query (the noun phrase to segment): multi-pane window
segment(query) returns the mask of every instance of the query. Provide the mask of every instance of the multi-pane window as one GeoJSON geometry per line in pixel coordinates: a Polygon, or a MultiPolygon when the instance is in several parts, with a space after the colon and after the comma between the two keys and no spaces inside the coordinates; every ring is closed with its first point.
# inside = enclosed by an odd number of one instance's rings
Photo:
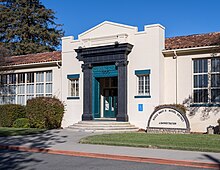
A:
{"type": "Polygon", "coordinates": [[[193,89],[193,99],[194,103],[216,103],[220,102],[220,58],[212,58],[210,59],[195,59],[193,62],[194,66],[194,73],[193,82],[194,80],[193,89]]]}
{"type": "Polygon", "coordinates": [[[18,74],[18,78],[17,93],[17,104],[23,104],[24,106],[25,102],[25,73],[20,73],[18,74]]]}
{"type": "Polygon", "coordinates": [[[51,97],[52,95],[52,71],[46,71],[42,72],[33,72],[25,73],[9,74],[1,75],[0,78],[0,104],[12,103],[25,105],[28,99],[30,99],[34,97],[46,96],[51,97]]]}
{"type": "Polygon", "coordinates": [[[71,75],[67,75],[68,83],[68,97],[66,98],[71,99],[79,99],[79,80],[80,74],[69,74],[71,75]]]}
{"type": "Polygon", "coordinates": [[[45,80],[46,84],[45,87],[46,85],[45,90],[46,96],[51,97],[52,97],[52,72],[51,71],[47,71],[46,74],[46,82],[45,80]]]}
{"type": "Polygon", "coordinates": [[[70,87],[69,94],[70,92],[69,96],[74,97],[78,97],[79,95],[79,79],[77,78],[75,79],[69,79],[70,83],[70,87]]]}
{"type": "Polygon", "coordinates": [[[36,75],[36,97],[40,97],[44,96],[44,72],[37,72],[36,75]]]}
{"type": "Polygon", "coordinates": [[[34,79],[35,81],[34,73],[32,72],[28,73],[27,74],[27,83],[26,81],[27,85],[26,90],[27,97],[26,95],[26,100],[30,99],[34,97],[34,81],[35,83],[34,79]]]}
{"type": "Polygon", "coordinates": [[[138,95],[142,95],[149,96],[150,94],[150,78],[149,74],[145,75],[137,75],[138,81],[138,95]]]}

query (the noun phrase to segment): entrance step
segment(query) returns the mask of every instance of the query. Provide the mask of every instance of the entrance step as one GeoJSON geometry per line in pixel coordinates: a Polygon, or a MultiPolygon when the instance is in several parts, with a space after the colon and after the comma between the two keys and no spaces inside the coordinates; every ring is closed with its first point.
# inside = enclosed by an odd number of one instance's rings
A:
{"type": "Polygon", "coordinates": [[[108,120],[104,120],[98,121],[99,120],[94,120],[92,121],[81,121],[68,127],[68,129],[75,131],[93,132],[127,132],[138,131],[139,129],[133,125],[132,125],[128,122],[120,122],[108,120]]]}

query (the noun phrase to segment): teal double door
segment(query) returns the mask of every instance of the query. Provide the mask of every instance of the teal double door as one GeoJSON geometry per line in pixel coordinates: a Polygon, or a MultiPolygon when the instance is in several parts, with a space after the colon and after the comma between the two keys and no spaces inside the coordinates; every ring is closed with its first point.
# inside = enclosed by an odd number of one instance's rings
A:
{"type": "MultiPolygon", "coordinates": [[[[102,80],[107,80],[107,79],[111,80],[113,78],[106,78],[102,79],[98,78],[94,78],[93,81],[93,106],[92,104],[93,116],[94,118],[98,118],[102,117],[107,118],[115,118],[117,114],[118,108],[117,110],[118,98],[118,92],[116,87],[113,88],[105,87],[105,82],[104,84],[102,80]]],[[[116,76],[115,78],[117,78],[116,76]]]]}
{"type": "Polygon", "coordinates": [[[118,74],[118,70],[117,70],[115,65],[106,65],[102,66],[94,66],[92,69],[92,74],[93,79],[92,88],[92,107],[93,117],[96,118],[104,117],[107,118],[115,118],[117,113],[117,96],[118,74]]]}

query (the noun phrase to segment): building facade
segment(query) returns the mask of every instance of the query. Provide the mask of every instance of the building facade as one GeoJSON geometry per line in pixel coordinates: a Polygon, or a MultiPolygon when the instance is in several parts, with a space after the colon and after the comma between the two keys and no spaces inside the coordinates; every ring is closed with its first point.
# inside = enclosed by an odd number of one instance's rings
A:
{"type": "MultiPolygon", "coordinates": [[[[14,103],[25,104],[26,100],[32,97],[45,96],[56,96],[64,102],[66,106],[66,111],[63,119],[62,126],[67,127],[82,120],[87,121],[103,118],[111,119],[117,121],[128,121],[137,127],[146,129],[148,121],[156,106],[167,104],[184,104],[187,108],[186,116],[189,122],[190,128],[192,132],[205,132],[207,127],[211,125],[215,126],[220,115],[219,113],[220,91],[220,64],[219,49],[216,45],[219,41],[220,37],[220,33],[215,33],[165,38],[165,28],[159,24],[149,25],[145,26],[143,31],[138,31],[137,27],[129,26],[106,21],[79,35],[77,40],[71,36],[62,38],[62,52],[37,54],[47,56],[47,57],[39,62],[16,65],[14,60],[11,64],[16,78],[16,95],[14,103]],[[25,74],[23,79],[21,73],[25,74]]],[[[10,75],[8,74],[8,81],[7,86],[11,86],[10,75]]],[[[9,96],[14,94],[6,94],[9,96]]]]}

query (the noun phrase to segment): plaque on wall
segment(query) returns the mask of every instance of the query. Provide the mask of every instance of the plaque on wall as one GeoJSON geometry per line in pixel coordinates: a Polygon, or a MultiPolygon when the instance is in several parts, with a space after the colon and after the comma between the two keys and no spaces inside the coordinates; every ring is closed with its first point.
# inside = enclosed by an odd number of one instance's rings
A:
{"type": "Polygon", "coordinates": [[[162,106],[156,109],[151,115],[148,121],[147,127],[146,131],[149,133],[189,133],[190,131],[190,127],[189,122],[187,118],[185,113],[181,110],[174,106],[165,105],[167,106],[162,106]]]}

